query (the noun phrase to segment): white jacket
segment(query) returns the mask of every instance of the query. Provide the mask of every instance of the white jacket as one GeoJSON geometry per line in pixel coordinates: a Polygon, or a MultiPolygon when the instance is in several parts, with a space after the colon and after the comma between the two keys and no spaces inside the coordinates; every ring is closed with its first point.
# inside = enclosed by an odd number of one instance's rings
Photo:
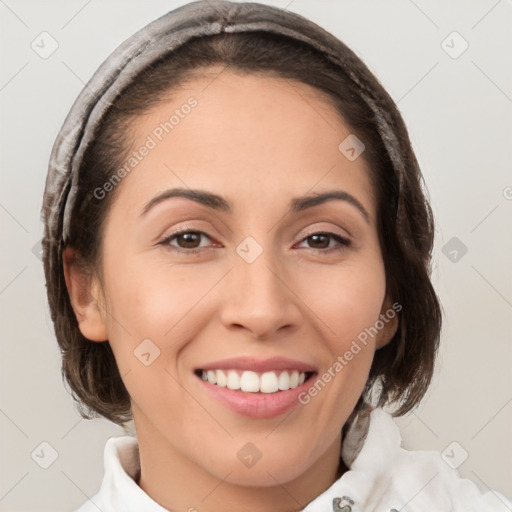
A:
{"type": "MultiPolygon", "coordinates": [[[[343,460],[351,459],[345,446],[353,447],[355,459],[347,466],[351,469],[346,472],[323,493],[308,504],[304,512],[474,512],[512,512],[512,501],[498,492],[490,490],[482,493],[471,480],[461,478],[436,451],[409,451],[402,449],[400,432],[390,415],[381,409],[371,411],[369,424],[364,433],[366,438],[360,436],[361,432],[349,431],[344,441],[343,460]],[[353,440],[358,436],[365,441],[361,447],[356,447],[358,443],[353,440]]],[[[153,500],[139,487],[134,479],[140,470],[137,439],[131,436],[111,437],[106,443],[104,455],[105,474],[99,492],[79,508],[77,512],[168,512],[153,500]]]]}

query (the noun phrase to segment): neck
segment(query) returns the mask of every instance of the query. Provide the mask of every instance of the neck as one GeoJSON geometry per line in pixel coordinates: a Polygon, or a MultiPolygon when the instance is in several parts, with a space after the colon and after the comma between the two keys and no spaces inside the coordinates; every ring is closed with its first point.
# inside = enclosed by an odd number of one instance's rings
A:
{"type": "Polygon", "coordinates": [[[229,509],[239,512],[295,512],[303,510],[307,505],[332,485],[348,469],[340,461],[341,434],[314,463],[295,479],[284,483],[279,481],[278,475],[270,475],[269,485],[255,487],[229,482],[235,473],[226,474],[223,478],[216,477],[188,458],[161,436],[158,431],[145,424],[143,428],[137,430],[141,465],[141,470],[138,484],[145,493],[162,506],[172,512],[224,512],[229,509]]]}

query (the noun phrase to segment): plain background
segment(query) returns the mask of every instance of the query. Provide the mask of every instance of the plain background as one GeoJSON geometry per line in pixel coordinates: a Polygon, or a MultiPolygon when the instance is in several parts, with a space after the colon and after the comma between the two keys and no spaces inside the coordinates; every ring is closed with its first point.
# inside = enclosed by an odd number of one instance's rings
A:
{"type": "MultiPolygon", "coordinates": [[[[434,281],[444,306],[445,321],[436,379],[421,406],[406,418],[397,419],[407,448],[443,451],[462,474],[483,489],[492,487],[512,496],[512,340],[511,329],[512,299],[512,151],[511,136],[512,106],[512,5],[510,1],[421,1],[278,0],[266,2],[305,15],[342,39],[366,62],[398,104],[406,122],[425,177],[437,221],[434,281]],[[466,43],[470,47],[454,59],[466,43]]],[[[185,2],[179,1],[29,1],[1,0],[0,5],[2,66],[0,79],[1,131],[1,169],[0,214],[1,229],[0,306],[2,331],[0,369],[0,511],[62,511],[74,509],[98,490],[103,474],[103,446],[109,436],[123,434],[122,429],[104,420],[85,421],[79,417],[60,377],[60,359],[47,307],[42,266],[37,247],[43,231],[39,213],[50,150],[61,124],[78,93],[102,61],[125,39],[154,19],[185,2]],[[30,45],[46,31],[59,43],[55,52],[44,60],[30,45]],[[46,469],[39,466],[51,461],[52,454],[58,458],[46,469]]]]}

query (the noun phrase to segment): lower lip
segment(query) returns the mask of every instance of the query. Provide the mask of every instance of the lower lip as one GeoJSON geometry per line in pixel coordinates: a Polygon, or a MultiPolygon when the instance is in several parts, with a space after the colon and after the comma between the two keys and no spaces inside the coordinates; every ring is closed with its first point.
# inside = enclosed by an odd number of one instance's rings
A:
{"type": "Polygon", "coordinates": [[[226,387],[221,387],[199,378],[208,393],[224,405],[235,412],[249,417],[258,418],[272,418],[284,414],[300,404],[298,396],[309,388],[314,380],[314,375],[297,388],[271,393],[259,393],[244,392],[237,390],[232,390],[226,387]]]}

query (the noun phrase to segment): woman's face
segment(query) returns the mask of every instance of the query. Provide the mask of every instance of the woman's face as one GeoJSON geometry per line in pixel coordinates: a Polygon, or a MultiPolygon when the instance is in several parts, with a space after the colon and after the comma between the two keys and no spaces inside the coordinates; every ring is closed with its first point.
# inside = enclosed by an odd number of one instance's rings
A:
{"type": "MultiPolygon", "coordinates": [[[[277,485],[298,477],[326,457],[339,458],[340,431],[364,389],[375,350],[389,340],[394,322],[390,322],[373,337],[367,334],[389,307],[386,300],[385,275],[376,226],[376,201],[364,158],[353,158],[350,146],[349,131],[332,106],[312,87],[286,80],[210,69],[173,92],[170,99],[133,123],[136,137],[127,171],[105,223],[102,255],[104,309],[100,308],[102,325],[110,343],[129,394],[141,451],[182,460],[217,478],[244,485],[277,485]],[[313,198],[324,193],[338,194],[318,202],[313,198]],[[246,391],[230,389],[242,386],[246,391]]],[[[79,324],[87,337],[90,321],[79,324]]]]}

